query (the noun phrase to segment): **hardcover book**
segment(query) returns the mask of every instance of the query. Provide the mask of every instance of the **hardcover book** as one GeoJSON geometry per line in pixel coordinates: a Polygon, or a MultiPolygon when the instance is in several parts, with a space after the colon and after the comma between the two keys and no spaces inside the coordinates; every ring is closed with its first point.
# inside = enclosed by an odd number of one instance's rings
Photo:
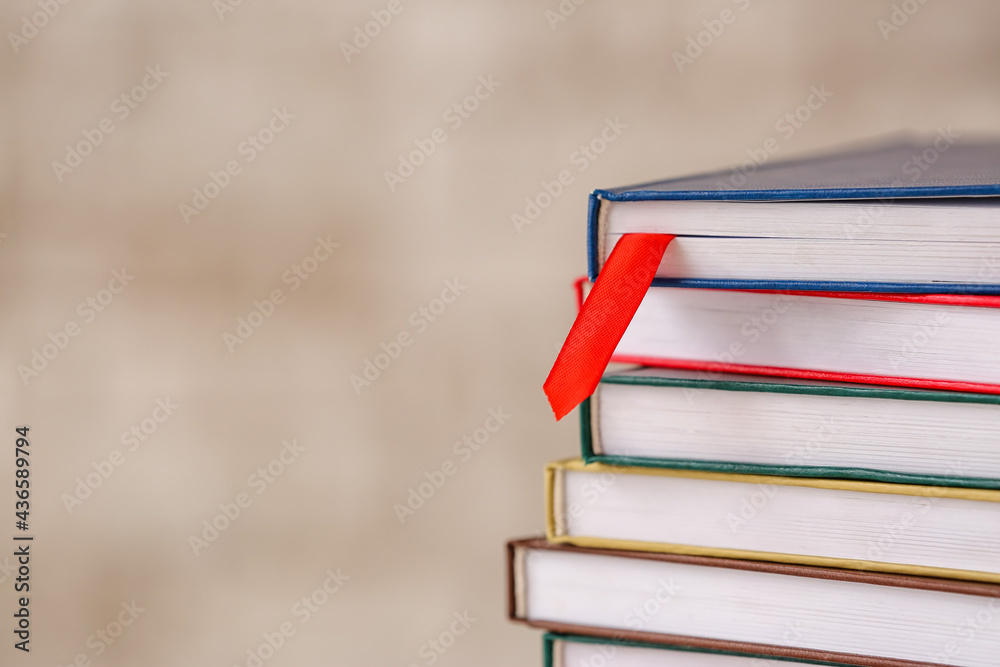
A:
{"type": "Polygon", "coordinates": [[[593,192],[590,201],[588,248],[591,280],[596,278],[613,248],[625,233],[664,234],[677,236],[663,255],[653,284],[694,287],[933,293],[1000,293],[1000,282],[995,267],[1000,238],[1000,142],[963,142],[950,130],[924,140],[899,141],[809,158],[765,163],[734,180],[727,171],[593,192]]]}
{"type": "Polygon", "coordinates": [[[761,560],[1000,583],[1000,490],[975,489],[842,480],[732,474],[657,468],[608,466],[574,459],[549,464],[546,469],[547,537],[551,542],[582,546],[761,560]]]}
{"type": "Polygon", "coordinates": [[[984,296],[875,294],[858,293],[785,293],[652,287],[646,293],[614,350],[611,361],[635,364],[719,372],[759,374],[808,379],[903,386],[971,392],[1000,393],[1000,319],[1000,298],[984,296]]]}
{"type": "Polygon", "coordinates": [[[756,164],[738,174],[711,174],[592,193],[588,245],[591,291],[585,299],[586,279],[577,282],[580,311],[543,386],[557,420],[581,404],[582,458],[551,463],[545,468],[546,539],[509,542],[510,618],[556,633],[545,640],[545,664],[719,667],[807,664],[888,667],[997,665],[1000,632],[1000,347],[1000,142],[960,142],[944,131],[928,142],[899,142],[802,160],[756,164]],[[605,374],[609,360],[641,366],[605,374]]]}
{"type": "Polygon", "coordinates": [[[685,555],[606,550],[550,544],[543,540],[521,540],[508,543],[508,613],[512,619],[554,632],[604,638],[791,659],[795,661],[868,667],[909,667],[941,665],[964,667],[995,667],[1000,636],[1000,585],[962,581],[685,555]]]}
{"type": "Polygon", "coordinates": [[[841,478],[912,484],[991,488],[1000,488],[1000,395],[940,391],[777,378],[677,369],[638,368],[605,374],[593,396],[581,405],[582,456],[585,462],[701,470],[729,473],[841,478]]]}
{"type": "Polygon", "coordinates": [[[547,667],[771,667],[788,667],[822,665],[838,667],[845,664],[825,661],[802,661],[769,655],[717,650],[679,645],[659,644],[581,635],[546,633],[543,639],[543,664],[547,667]]]}

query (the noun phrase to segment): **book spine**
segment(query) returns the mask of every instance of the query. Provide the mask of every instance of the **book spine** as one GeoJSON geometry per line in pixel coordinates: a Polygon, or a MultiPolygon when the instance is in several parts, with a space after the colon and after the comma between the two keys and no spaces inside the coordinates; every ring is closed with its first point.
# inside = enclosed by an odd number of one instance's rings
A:
{"type": "Polygon", "coordinates": [[[588,267],[588,275],[591,281],[595,281],[598,273],[598,259],[597,254],[599,245],[598,240],[600,203],[600,199],[597,192],[592,192],[589,197],[588,212],[587,239],[588,267]]]}

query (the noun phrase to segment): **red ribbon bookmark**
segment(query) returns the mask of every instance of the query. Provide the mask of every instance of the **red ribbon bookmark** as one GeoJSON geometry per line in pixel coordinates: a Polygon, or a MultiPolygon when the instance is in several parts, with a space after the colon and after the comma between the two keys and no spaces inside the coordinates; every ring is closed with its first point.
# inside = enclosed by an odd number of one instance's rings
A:
{"type": "Polygon", "coordinates": [[[660,234],[625,234],[617,243],[601,270],[569,333],[543,386],[558,421],[594,392],[618,343],[629,325],[653,279],[667,247],[675,236],[660,234]]]}

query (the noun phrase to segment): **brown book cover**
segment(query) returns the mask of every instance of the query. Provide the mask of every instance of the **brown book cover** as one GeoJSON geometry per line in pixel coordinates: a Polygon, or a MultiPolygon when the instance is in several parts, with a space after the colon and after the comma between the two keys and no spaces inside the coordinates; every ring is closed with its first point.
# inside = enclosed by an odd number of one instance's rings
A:
{"type": "Polygon", "coordinates": [[[646,552],[609,550],[548,543],[545,539],[531,538],[511,541],[507,544],[507,593],[508,615],[510,619],[553,632],[588,635],[616,640],[643,642],[721,651],[726,651],[864,667],[939,667],[944,663],[933,663],[810,649],[641,631],[570,624],[540,620],[529,620],[518,615],[517,584],[515,580],[515,553],[518,548],[563,551],[733,569],[887,586],[996,598],[1000,598],[1000,585],[959,580],[799,565],[761,561],[749,561],[701,556],[646,552]]]}

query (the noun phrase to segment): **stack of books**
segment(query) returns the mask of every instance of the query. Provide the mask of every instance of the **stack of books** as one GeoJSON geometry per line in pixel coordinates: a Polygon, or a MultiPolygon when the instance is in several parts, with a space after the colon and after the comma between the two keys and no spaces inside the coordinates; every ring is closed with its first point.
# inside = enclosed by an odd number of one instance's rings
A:
{"type": "Polygon", "coordinates": [[[923,665],[1000,666],[1000,143],[960,143],[944,132],[926,141],[909,141],[747,169],[737,190],[730,172],[592,193],[589,224],[590,280],[581,287],[581,311],[545,387],[558,418],[580,404],[582,456],[553,463],[546,470],[547,538],[511,541],[509,545],[509,617],[548,631],[543,644],[546,665],[567,667],[741,667],[811,664],[892,667],[923,665]],[[632,367],[604,372],[609,358],[632,367]]]}

